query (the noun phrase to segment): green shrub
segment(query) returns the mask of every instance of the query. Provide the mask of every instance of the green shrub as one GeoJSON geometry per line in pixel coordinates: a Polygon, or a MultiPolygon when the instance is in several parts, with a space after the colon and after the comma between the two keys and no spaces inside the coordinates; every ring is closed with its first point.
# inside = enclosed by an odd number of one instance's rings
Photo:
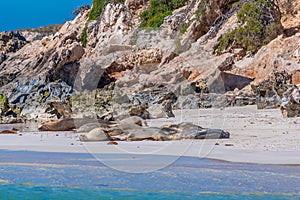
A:
{"type": "Polygon", "coordinates": [[[270,10],[271,4],[266,0],[259,0],[255,2],[249,2],[245,3],[239,11],[237,15],[238,21],[240,24],[240,26],[230,32],[226,33],[219,41],[219,44],[217,48],[217,53],[220,54],[225,50],[231,46],[233,48],[243,48],[244,50],[256,52],[260,47],[267,44],[272,40],[277,37],[277,36],[280,31],[280,23],[264,21],[265,10],[270,10]]]}
{"type": "Polygon", "coordinates": [[[0,109],[2,112],[3,113],[0,112],[0,114],[2,114],[6,112],[9,108],[9,104],[8,100],[4,95],[0,93],[0,109]]]}
{"type": "Polygon", "coordinates": [[[80,36],[81,43],[83,47],[86,47],[87,41],[87,24],[86,24],[80,36]]]}
{"type": "Polygon", "coordinates": [[[196,12],[196,17],[197,19],[201,24],[202,20],[202,15],[206,13],[207,9],[207,4],[206,0],[201,0],[201,1],[198,6],[198,8],[196,12]]]}
{"type": "Polygon", "coordinates": [[[172,15],[172,11],[181,7],[185,5],[189,0],[151,0],[150,3],[150,8],[142,13],[140,17],[142,18],[141,28],[158,28],[163,24],[164,18],[170,15],[172,15]]]}

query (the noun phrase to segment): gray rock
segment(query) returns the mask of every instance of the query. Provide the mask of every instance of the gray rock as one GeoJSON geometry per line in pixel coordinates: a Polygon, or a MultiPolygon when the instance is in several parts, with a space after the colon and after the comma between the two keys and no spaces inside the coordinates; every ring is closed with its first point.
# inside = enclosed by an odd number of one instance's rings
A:
{"type": "Polygon", "coordinates": [[[45,118],[60,118],[62,117],[67,118],[71,117],[71,107],[69,101],[73,91],[71,86],[62,81],[53,82],[46,84],[44,80],[38,79],[33,79],[29,81],[20,82],[14,85],[14,89],[13,90],[8,97],[10,106],[20,111],[20,115],[26,119],[45,118]]]}
{"type": "Polygon", "coordinates": [[[149,112],[150,116],[151,119],[164,118],[168,118],[168,113],[167,115],[166,111],[163,106],[159,104],[154,104],[156,105],[152,105],[146,110],[149,112]]]}
{"type": "Polygon", "coordinates": [[[300,89],[295,86],[293,86],[287,90],[283,95],[282,102],[280,106],[280,109],[284,118],[289,117],[287,118],[294,117],[300,117],[300,89]]]}
{"type": "Polygon", "coordinates": [[[288,90],[288,89],[291,85],[292,81],[292,76],[288,73],[284,71],[280,72],[274,72],[274,73],[270,75],[268,79],[263,81],[256,85],[251,85],[252,88],[256,95],[256,100],[257,108],[259,109],[263,109],[278,108],[281,104],[281,100],[283,96],[283,93],[288,90]]]}
{"type": "Polygon", "coordinates": [[[14,32],[12,31],[10,32],[1,32],[0,35],[0,52],[4,52],[7,53],[11,52],[15,52],[24,46],[27,42],[25,38],[18,32],[14,32]]]}
{"type": "Polygon", "coordinates": [[[191,94],[190,95],[184,96],[179,96],[177,101],[173,108],[176,109],[198,109],[199,107],[200,98],[198,96],[191,94]]]}

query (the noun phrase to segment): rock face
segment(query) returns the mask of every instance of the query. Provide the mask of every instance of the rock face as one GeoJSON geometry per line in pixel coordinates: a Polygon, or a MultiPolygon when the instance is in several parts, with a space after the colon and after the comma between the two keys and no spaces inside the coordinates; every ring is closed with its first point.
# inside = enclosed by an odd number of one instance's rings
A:
{"type": "Polygon", "coordinates": [[[14,53],[23,47],[27,42],[25,38],[18,32],[4,32],[0,33],[0,64],[6,60],[8,56],[7,54],[12,53],[14,53]]]}
{"type": "Polygon", "coordinates": [[[280,109],[282,113],[283,117],[299,117],[300,115],[300,90],[298,87],[294,86],[293,86],[283,93],[283,95],[282,102],[280,106],[280,109]]]}
{"type": "Polygon", "coordinates": [[[0,85],[4,90],[8,89],[9,92],[14,83],[29,81],[34,74],[35,79],[40,79],[48,82],[58,80],[62,80],[71,85],[74,78],[78,70],[78,65],[76,62],[84,55],[84,50],[79,41],[79,36],[87,16],[87,13],[83,14],[80,14],[74,21],[66,23],[54,36],[46,37],[41,40],[37,40],[28,44],[5,60],[0,66],[1,73],[0,78],[0,85]]]}
{"type": "Polygon", "coordinates": [[[54,116],[58,118],[65,117],[70,117],[71,110],[68,103],[72,93],[72,88],[64,82],[60,81],[56,82],[51,82],[47,84],[42,80],[37,80],[33,79],[33,80],[26,82],[15,84],[13,91],[8,98],[10,99],[9,106],[20,116],[28,119],[45,118],[50,118],[54,116]]]}
{"type": "Polygon", "coordinates": [[[280,9],[282,13],[282,18],[281,20],[284,27],[288,29],[298,27],[300,24],[300,14],[299,9],[300,11],[300,5],[299,1],[289,0],[280,0],[279,3],[280,9]]]}
{"type": "MultiPolygon", "coordinates": [[[[6,110],[19,117],[39,120],[53,118],[58,119],[81,118],[85,117],[115,121],[134,116],[138,116],[146,119],[150,118],[173,117],[172,109],[185,109],[207,107],[239,106],[253,104],[256,96],[258,108],[277,107],[281,104],[284,92],[290,88],[289,84],[299,84],[300,57],[299,8],[298,0],[279,0],[279,6],[263,7],[262,23],[283,22],[277,28],[281,30],[267,37],[277,38],[254,52],[243,48],[232,47],[218,54],[217,49],[222,37],[242,24],[237,17],[242,7],[254,1],[250,0],[220,0],[193,0],[164,18],[160,29],[144,30],[139,28],[142,21],[140,14],[149,8],[150,1],[137,1],[127,0],[123,3],[109,3],[104,6],[101,14],[96,20],[88,20],[88,10],[83,9],[73,21],[66,22],[57,33],[45,37],[25,40],[19,33],[0,33],[0,45],[3,52],[0,56],[0,89],[9,102],[6,110]],[[277,34],[284,28],[282,36],[277,34]],[[86,44],[82,41],[85,35],[86,44]]],[[[151,130],[145,130],[145,135],[150,135],[151,130]]]]}
{"type": "Polygon", "coordinates": [[[263,81],[257,85],[252,85],[252,87],[255,92],[257,96],[257,107],[258,109],[271,108],[277,108],[280,106],[281,102],[281,98],[283,97],[283,93],[291,86],[292,82],[292,76],[288,73],[284,71],[282,72],[276,72],[270,75],[268,79],[263,81]]]}
{"type": "Polygon", "coordinates": [[[15,52],[24,46],[27,42],[25,38],[18,32],[3,32],[1,33],[0,34],[0,51],[5,54],[5,53],[14,52],[15,52]]]}

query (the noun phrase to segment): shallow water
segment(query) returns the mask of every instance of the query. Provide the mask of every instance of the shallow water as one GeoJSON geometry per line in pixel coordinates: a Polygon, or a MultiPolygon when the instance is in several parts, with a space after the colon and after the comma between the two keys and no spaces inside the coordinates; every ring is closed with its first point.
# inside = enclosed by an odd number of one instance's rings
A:
{"type": "MultiPolygon", "coordinates": [[[[181,157],[174,163],[167,167],[160,170],[149,173],[128,173],[115,170],[104,165],[95,159],[90,154],[74,153],[48,153],[17,151],[2,151],[0,153],[0,199],[86,199],[88,195],[88,199],[201,199],[240,199],[300,199],[299,189],[296,187],[300,185],[300,167],[296,166],[284,166],[249,164],[244,164],[223,162],[207,159],[202,159],[190,157],[181,157]]],[[[119,160],[127,156],[122,155],[110,155],[108,154],[104,157],[119,160]]],[[[153,160],[166,159],[168,156],[152,156],[153,160]]],[[[136,158],[141,155],[135,155],[136,158]]]]}

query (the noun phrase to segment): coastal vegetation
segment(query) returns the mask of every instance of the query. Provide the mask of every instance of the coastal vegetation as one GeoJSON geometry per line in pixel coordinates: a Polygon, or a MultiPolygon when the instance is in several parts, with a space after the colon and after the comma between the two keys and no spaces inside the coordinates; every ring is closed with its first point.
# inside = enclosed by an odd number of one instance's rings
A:
{"type": "Polygon", "coordinates": [[[109,3],[124,3],[124,0],[93,0],[92,4],[92,8],[89,13],[88,17],[88,21],[95,20],[100,16],[104,7],[109,3]]]}
{"type": "Polygon", "coordinates": [[[144,11],[141,15],[142,20],[143,20],[140,27],[143,28],[158,28],[163,24],[164,18],[172,14],[173,11],[185,5],[189,0],[168,0],[170,1],[162,0],[151,0],[150,3],[150,7],[149,9],[144,11]]]}
{"type": "Polygon", "coordinates": [[[238,12],[237,15],[239,26],[235,29],[227,33],[219,40],[219,44],[217,48],[217,53],[220,54],[228,49],[237,48],[241,48],[247,51],[255,52],[264,45],[268,44],[272,40],[277,37],[280,32],[281,27],[280,23],[276,21],[274,16],[272,16],[271,7],[272,5],[270,1],[266,0],[258,0],[260,1],[249,2],[245,3],[242,7],[238,12]]]}
{"type": "Polygon", "coordinates": [[[20,32],[26,31],[31,32],[36,32],[38,33],[47,35],[54,34],[59,31],[59,30],[62,26],[62,24],[53,24],[55,25],[50,25],[37,28],[32,28],[20,29],[16,30],[20,32]]]}
{"type": "Polygon", "coordinates": [[[0,93],[0,114],[2,114],[6,112],[9,108],[8,104],[9,104],[8,100],[4,95],[0,93]]]}

